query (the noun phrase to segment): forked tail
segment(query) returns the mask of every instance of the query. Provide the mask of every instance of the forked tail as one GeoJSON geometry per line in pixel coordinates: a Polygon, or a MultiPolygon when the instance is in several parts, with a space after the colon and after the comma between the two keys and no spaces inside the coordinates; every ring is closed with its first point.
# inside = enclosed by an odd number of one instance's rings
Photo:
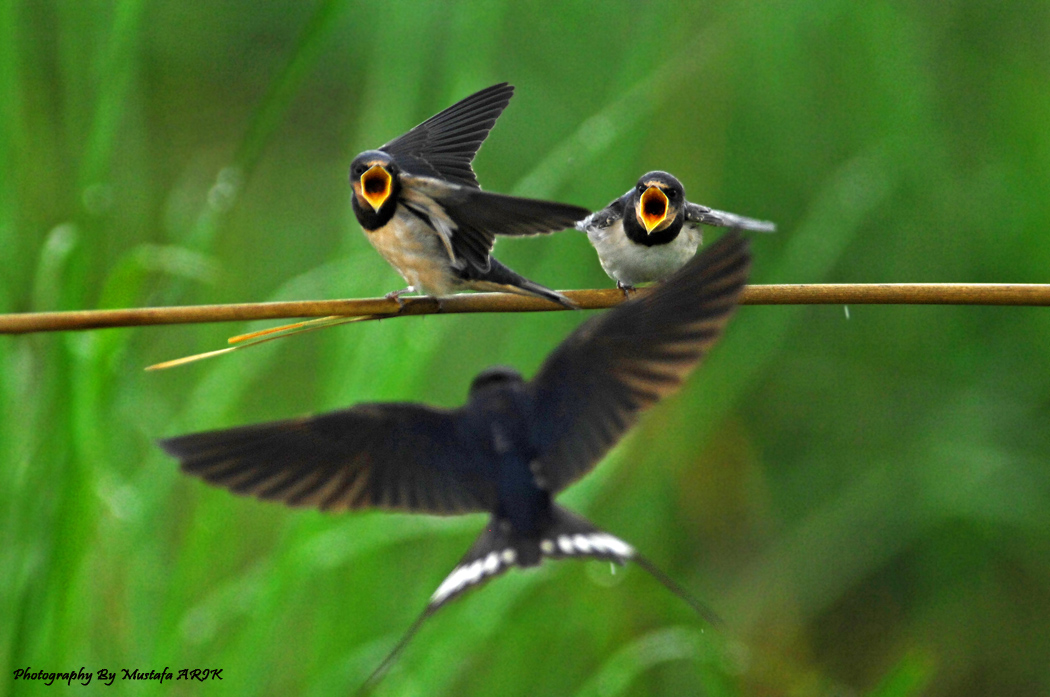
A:
{"type": "Polygon", "coordinates": [[[581,516],[555,504],[552,508],[552,522],[538,538],[522,536],[503,529],[496,518],[492,519],[467,553],[433,593],[427,606],[395,646],[356,693],[355,697],[363,697],[371,692],[426,620],[448,601],[515,566],[527,567],[536,565],[544,559],[589,558],[624,564],[631,560],[647,572],[667,589],[688,604],[703,619],[720,630],[725,626],[717,614],[689,593],[626,542],[598,528],[581,516]]]}

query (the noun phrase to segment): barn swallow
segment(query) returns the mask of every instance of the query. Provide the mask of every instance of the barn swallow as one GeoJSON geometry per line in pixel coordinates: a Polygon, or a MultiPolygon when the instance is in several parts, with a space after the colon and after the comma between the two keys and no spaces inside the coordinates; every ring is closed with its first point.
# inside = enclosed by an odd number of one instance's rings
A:
{"type": "Polygon", "coordinates": [[[353,210],[369,241],[410,285],[387,295],[400,301],[399,294],[413,291],[437,297],[460,290],[505,291],[540,296],[574,309],[575,305],[564,296],[517,274],[490,256],[496,235],[517,236],[543,234],[568,228],[589,212],[584,208],[558,203],[482,192],[472,168],[472,160],[513,93],[513,87],[503,82],[473,94],[378,149],[361,152],[349,167],[353,210]]]}
{"type": "Polygon", "coordinates": [[[329,510],[375,508],[442,515],[488,512],[492,518],[471,548],[433,593],[424,611],[361,689],[370,690],[424,621],[448,601],[515,566],[531,568],[545,559],[592,558],[618,563],[636,562],[705,618],[717,624],[717,617],[640,554],[632,545],[552,501],[557,494],[591,470],[649,406],[675,392],[721,335],[747,279],[750,261],[747,241],[734,231],[729,233],[656,288],[585,322],[552,352],[530,382],[509,367],[483,370],[472,382],[466,404],[451,410],[410,403],[368,403],[316,416],[182,436],[160,441],[161,447],[180,461],[183,471],[242,495],[329,510]]]}
{"type": "Polygon", "coordinates": [[[702,240],[700,224],[763,232],[775,232],[775,224],[712,209],[686,200],[683,184],[668,172],[652,171],[642,176],[633,188],[601,210],[577,222],[576,228],[586,233],[597,252],[603,269],[627,295],[637,284],[662,280],[680,268],[693,257],[702,240]]]}

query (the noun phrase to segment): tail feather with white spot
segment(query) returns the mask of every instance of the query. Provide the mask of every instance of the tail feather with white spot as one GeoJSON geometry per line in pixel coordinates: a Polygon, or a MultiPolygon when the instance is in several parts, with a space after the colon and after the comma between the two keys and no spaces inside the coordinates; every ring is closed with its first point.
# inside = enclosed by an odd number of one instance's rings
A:
{"type": "Polygon", "coordinates": [[[431,612],[468,589],[481,584],[515,566],[524,567],[535,566],[545,558],[559,559],[571,557],[595,558],[623,564],[635,557],[635,550],[624,541],[599,529],[581,516],[556,505],[552,507],[552,521],[538,538],[502,530],[494,517],[467,553],[432,595],[428,607],[431,612]]]}
{"type": "Polygon", "coordinates": [[[492,519],[467,553],[434,592],[426,608],[355,695],[362,697],[370,693],[425,621],[444,604],[468,590],[482,584],[515,566],[528,567],[538,565],[543,559],[590,558],[624,564],[631,560],[645,570],[669,590],[688,604],[703,618],[715,625],[723,624],[717,616],[623,540],[598,528],[581,516],[557,505],[552,505],[550,522],[538,537],[522,535],[501,528],[497,518],[492,519]]]}
{"type": "Polygon", "coordinates": [[[724,623],[717,614],[693,596],[629,544],[607,532],[600,530],[580,515],[556,505],[553,507],[554,522],[540,541],[540,551],[543,556],[555,559],[573,557],[587,557],[616,562],[623,565],[630,561],[638,565],[662,585],[693,608],[699,616],[716,627],[723,628],[724,623]]]}

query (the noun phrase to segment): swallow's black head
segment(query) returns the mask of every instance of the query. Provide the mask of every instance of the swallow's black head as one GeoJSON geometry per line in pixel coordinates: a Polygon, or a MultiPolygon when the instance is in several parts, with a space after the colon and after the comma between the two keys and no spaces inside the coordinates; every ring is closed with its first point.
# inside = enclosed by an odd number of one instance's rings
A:
{"type": "Polygon", "coordinates": [[[648,246],[670,243],[675,239],[681,230],[684,217],[680,215],[685,201],[684,188],[680,181],[669,173],[661,171],[652,171],[642,176],[638,181],[631,195],[630,205],[624,216],[624,226],[627,236],[634,242],[648,246]]]}
{"type": "Polygon", "coordinates": [[[383,226],[392,218],[395,212],[400,188],[398,176],[400,169],[390,154],[380,150],[370,150],[362,153],[355,158],[350,167],[350,183],[353,190],[352,204],[356,217],[364,229],[371,231],[383,226]]]}
{"type": "Polygon", "coordinates": [[[472,382],[470,388],[469,393],[472,398],[477,395],[480,391],[495,387],[503,387],[515,384],[522,384],[524,380],[520,373],[512,368],[505,366],[494,366],[484,370],[477,375],[472,382]]]}

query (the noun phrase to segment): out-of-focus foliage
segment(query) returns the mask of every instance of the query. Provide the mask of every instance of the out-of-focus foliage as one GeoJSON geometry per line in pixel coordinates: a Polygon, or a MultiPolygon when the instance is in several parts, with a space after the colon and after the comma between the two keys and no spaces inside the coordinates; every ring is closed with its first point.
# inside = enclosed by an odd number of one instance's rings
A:
{"type": "MultiPolygon", "coordinates": [[[[542,3],[100,0],[61,2],[0,2],[0,312],[377,295],[403,285],[364,240],[350,211],[345,169],[356,152],[377,146],[476,89],[507,79],[519,89],[475,163],[484,188],[600,207],[656,167],[676,173],[694,201],[779,223],[779,234],[755,239],[755,282],[1050,281],[1050,4],[1021,2],[542,3]]],[[[1050,686],[1050,312],[1042,309],[864,306],[743,308],[720,347],[679,396],[661,405],[565,502],[632,542],[726,617],[728,633],[707,632],[687,608],[637,570],[567,562],[501,578],[435,615],[380,689],[397,695],[1046,695],[1050,686]]],[[[162,374],[141,372],[146,364],[215,347],[250,326],[191,326],[0,338],[0,694],[54,694],[59,687],[12,680],[13,670],[223,668],[222,686],[114,682],[105,694],[338,695],[362,683],[485,522],[378,514],[331,516],[238,498],[184,477],[152,443],[158,437],[392,398],[455,405],[478,369],[497,362],[530,372],[585,314],[566,314],[435,317],[339,327],[162,374]]],[[[555,288],[609,286],[584,235],[567,231],[550,238],[500,242],[496,254],[512,268],[555,288]]]]}

